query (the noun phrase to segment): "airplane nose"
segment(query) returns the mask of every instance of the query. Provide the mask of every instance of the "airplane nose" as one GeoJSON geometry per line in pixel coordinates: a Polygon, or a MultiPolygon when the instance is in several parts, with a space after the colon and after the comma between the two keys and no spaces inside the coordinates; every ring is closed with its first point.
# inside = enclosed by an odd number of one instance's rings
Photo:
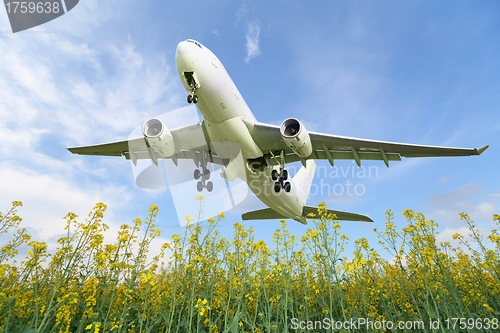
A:
{"type": "Polygon", "coordinates": [[[176,54],[181,55],[187,54],[189,50],[189,46],[187,42],[183,41],[184,42],[180,42],[177,47],[176,54]]]}

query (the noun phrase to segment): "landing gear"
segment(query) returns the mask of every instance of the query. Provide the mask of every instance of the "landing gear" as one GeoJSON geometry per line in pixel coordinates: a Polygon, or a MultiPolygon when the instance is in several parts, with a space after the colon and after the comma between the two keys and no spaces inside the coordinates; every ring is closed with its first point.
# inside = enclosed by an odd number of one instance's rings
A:
{"type": "Polygon", "coordinates": [[[204,185],[204,181],[198,181],[197,186],[197,190],[200,192],[202,192],[204,187],[205,188],[206,188],[208,192],[212,192],[213,188],[213,183],[210,181],[209,181],[205,184],[204,185]]]}
{"type": "Polygon", "coordinates": [[[287,194],[291,191],[291,183],[287,181],[288,177],[288,173],[286,169],[282,169],[280,173],[279,173],[275,170],[273,170],[273,171],[272,177],[273,181],[276,181],[274,185],[274,192],[279,193],[282,187],[284,189],[287,194]],[[276,171],[276,173],[273,172],[276,171]]]}
{"type": "Polygon", "coordinates": [[[198,98],[196,94],[195,95],[196,91],[199,87],[199,82],[194,72],[184,72],[183,75],[184,78],[186,83],[191,91],[187,98],[187,102],[190,104],[191,103],[195,103],[195,105],[198,101],[198,98]]]}
{"type": "Polygon", "coordinates": [[[193,102],[194,103],[196,104],[198,101],[198,96],[194,94],[194,93],[193,91],[193,95],[188,95],[187,97],[187,101],[189,104],[193,102]]]}
{"type": "Polygon", "coordinates": [[[201,176],[203,180],[209,180],[210,178],[210,169],[209,171],[206,167],[202,167],[202,171],[199,170],[201,169],[195,169],[194,172],[194,179],[196,180],[200,179],[201,176]]]}
{"type": "Polygon", "coordinates": [[[282,152],[281,151],[279,163],[280,164],[279,171],[275,169],[272,170],[271,175],[272,180],[275,181],[274,188],[275,193],[279,193],[282,188],[285,192],[288,193],[291,191],[291,183],[287,181],[288,179],[288,172],[284,167],[285,163],[284,162],[284,153],[282,152]]]}
{"type": "Polygon", "coordinates": [[[207,181],[206,187],[208,191],[208,192],[212,192],[213,188],[213,184],[210,180],[208,183],[207,181]]]}
{"type": "Polygon", "coordinates": [[[199,180],[197,183],[197,189],[200,193],[205,187],[210,193],[213,189],[213,184],[211,181],[207,181],[210,179],[210,171],[207,167],[207,162],[205,157],[205,153],[203,153],[203,157],[201,162],[200,163],[200,169],[195,169],[194,172],[194,178],[195,180],[199,180]]]}
{"type": "Polygon", "coordinates": [[[197,184],[197,189],[200,193],[205,187],[210,193],[213,189],[213,184],[211,181],[207,181],[210,179],[210,170],[207,169],[206,166],[203,166],[201,172],[200,169],[195,169],[194,174],[194,178],[195,180],[199,180],[197,184]]]}
{"type": "Polygon", "coordinates": [[[271,176],[273,181],[275,181],[279,179],[281,177],[284,179],[282,180],[287,180],[288,178],[288,171],[285,169],[283,169],[280,177],[280,173],[276,170],[272,170],[272,172],[271,176]]]}

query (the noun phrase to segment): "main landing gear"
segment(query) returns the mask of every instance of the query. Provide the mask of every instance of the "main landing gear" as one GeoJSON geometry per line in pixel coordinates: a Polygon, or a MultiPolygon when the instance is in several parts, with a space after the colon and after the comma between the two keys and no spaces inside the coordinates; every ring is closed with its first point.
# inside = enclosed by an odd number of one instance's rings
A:
{"type": "Polygon", "coordinates": [[[288,194],[291,190],[291,183],[287,181],[289,176],[287,171],[284,166],[285,166],[284,154],[282,151],[279,158],[279,165],[280,163],[279,171],[275,169],[272,170],[271,175],[272,180],[275,181],[274,186],[274,191],[278,194],[282,188],[288,194]]]}
{"type": "Polygon", "coordinates": [[[197,189],[200,193],[205,187],[210,193],[213,189],[213,184],[211,181],[207,181],[210,179],[210,170],[207,169],[207,160],[204,152],[203,151],[202,160],[200,163],[200,168],[194,170],[194,178],[195,180],[199,180],[197,183],[197,189]]]}
{"type": "Polygon", "coordinates": [[[194,170],[194,179],[199,180],[197,184],[197,189],[200,193],[205,187],[210,193],[213,189],[213,184],[211,181],[207,181],[210,179],[210,172],[206,167],[202,167],[204,168],[194,170]]]}
{"type": "Polygon", "coordinates": [[[272,172],[271,177],[274,182],[275,180],[274,189],[275,193],[279,193],[282,188],[287,193],[291,191],[291,183],[287,181],[288,179],[288,171],[280,166],[280,171],[273,169],[272,172]]]}

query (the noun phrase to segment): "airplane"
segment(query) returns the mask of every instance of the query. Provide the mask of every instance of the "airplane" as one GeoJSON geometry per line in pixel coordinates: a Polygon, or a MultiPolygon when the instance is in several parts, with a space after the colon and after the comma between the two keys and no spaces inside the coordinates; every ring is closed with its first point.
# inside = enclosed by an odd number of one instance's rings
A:
{"type": "MultiPolygon", "coordinates": [[[[362,160],[381,160],[389,168],[389,161],[400,161],[402,157],[468,156],[481,154],[490,146],[486,145],[476,149],[420,145],[362,139],[307,131],[304,125],[295,118],[286,119],[278,126],[258,122],[219,59],[206,47],[197,41],[189,39],[178,43],[175,57],[178,74],[188,94],[186,102],[195,104],[203,116],[203,120],[195,124],[170,130],[159,118],[147,120],[143,127],[143,136],[127,140],[96,145],[67,148],[72,154],[89,155],[122,156],[136,164],[138,159],[150,159],[158,166],[158,159],[171,159],[176,166],[179,159],[191,159],[196,166],[193,176],[197,181],[197,190],[201,192],[206,188],[210,193],[213,189],[207,162],[225,167],[221,176],[233,182],[237,178],[244,180],[252,191],[268,208],[242,214],[242,220],[284,219],[290,218],[307,225],[307,219],[319,217],[317,208],[305,205],[316,169],[315,160],[328,160],[333,168],[334,160],[352,159],[360,168],[362,160]],[[289,177],[286,164],[301,161],[302,167],[293,178],[289,177]],[[215,149],[218,143],[234,145],[238,149],[215,149]]],[[[346,221],[374,222],[370,217],[359,214],[327,209],[326,213],[336,215],[335,220],[346,221]]]]}

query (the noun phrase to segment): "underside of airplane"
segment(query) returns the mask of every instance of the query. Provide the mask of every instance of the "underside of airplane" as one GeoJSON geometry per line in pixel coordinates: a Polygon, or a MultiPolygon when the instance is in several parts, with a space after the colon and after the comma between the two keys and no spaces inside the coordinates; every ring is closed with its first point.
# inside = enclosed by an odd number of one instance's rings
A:
{"type": "MultiPolygon", "coordinates": [[[[197,190],[210,192],[214,189],[207,163],[219,165],[225,170],[219,175],[229,181],[244,180],[253,192],[268,208],[242,214],[242,220],[280,219],[291,218],[306,225],[308,218],[319,218],[317,208],[305,205],[316,169],[315,160],[328,160],[333,167],[335,160],[354,160],[359,167],[363,160],[381,160],[389,168],[389,161],[400,161],[402,157],[429,157],[481,155],[489,145],[478,148],[458,148],[409,144],[361,139],[313,132],[309,132],[299,120],[292,118],[284,120],[280,127],[258,122],[218,58],[206,47],[194,40],[187,40],[178,44],[176,52],[176,64],[179,76],[188,94],[186,102],[195,104],[203,116],[203,121],[170,130],[161,119],[153,118],[144,123],[142,136],[116,142],[88,146],[68,148],[71,153],[83,155],[122,156],[136,164],[138,160],[148,159],[156,166],[160,159],[171,159],[176,166],[179,160],[193,160],[193,178],[197,180],[197,190]],[[292,178],[287,169],[287,164],[300,161],[303,167],[292,178]]],[[[335,215],[335,220],[374,222],[368,216],[328,209],[326,213],[335,215]]]]}

